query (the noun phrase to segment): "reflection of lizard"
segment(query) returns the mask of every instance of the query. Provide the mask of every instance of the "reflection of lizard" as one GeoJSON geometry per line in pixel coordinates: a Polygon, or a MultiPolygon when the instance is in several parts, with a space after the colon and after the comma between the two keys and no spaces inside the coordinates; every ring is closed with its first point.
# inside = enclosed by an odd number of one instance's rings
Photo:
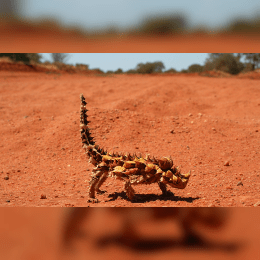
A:
{"type": "Polygon", "coordinates": [[[196,244],[203,243],[204,240],[199,231],[200,227],[202,226],[210,228],[220,228],[225,223],[228,214],[227,209],[219,208],[105,208],[101,209],[89,208],[73,208],[68,211],[67,217],[63,226],[62,240],[66,248],[68,248],[72,245],[74,238],[78,236],[82,231],[82,228],[84,221],[86,224],[92,213],[96,210],[102,215],[105,220],[109,212],[119,215],[123,222],[122,229],[118,236],[120,239],[121,243],[134,243],[143,239],[138,231],[138,227],[136,223],[144,221],[150,221],[153,226],[158,222],[166,221],[168,219],[175,221],[180,226],[182,233],[182,237],[180,241],[185,244],[196,244]]]}
{"type": "Polygon", "coordinates": [[[90,197],[89,202],[99,202],[95,197],[95,192],[100,193],[103,192],[99,189],[108,176],[123,180],[125,184],[126,195],[130,200],[134,200],[134,190],[130,185],[158,183],[163,195],[167,194],[166,183],[172,187],[180,189],[184,189],[188,182],[190,176],[190,172],[186,174],[181,174],[179,168],[174,166],[171,158],[165,157],[158,159],[147,156],[144,158],[141,156],[127,154],[127,155],[120,153],[109,153],[95,144],[94,140],[89,131],[87,116],[86,112],[87,112],[85,99],[82,93],[80,96],[81,101],[80,118],[80,129],[83,146],[89,158],[89,162],[93,164],[95,167],[92,171],[92,177],[90,181],[89,196],[90,197]]]}

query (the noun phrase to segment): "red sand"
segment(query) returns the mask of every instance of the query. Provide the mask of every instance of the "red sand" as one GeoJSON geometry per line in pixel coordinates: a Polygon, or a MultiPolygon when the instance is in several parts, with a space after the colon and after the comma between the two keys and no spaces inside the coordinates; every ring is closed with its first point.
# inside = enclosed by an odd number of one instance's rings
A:
{"type": "Polygon", "coordinates": [[[68,209],[54,208],[2,208],[0,211],[0,246],[1,258],[7,260],[17,259],[21,260],[36,259],[42,260],[73,259],[127,259],[150,259],[154,260],[175,258],[187,260],[194,259],[208,260],[209,259],[216,260],[220,259],[225,260],[230,260],[259,259],[259,252],[260,230],[258,224],[260,220],[259,208],[247,208],[247,210],[242,209],[232,208],[225,225],[217,230],[207,229],[203,226],[199,226],[199,232],[211,243],[212,247],[196,246],[177,246],[169,245],[163,248],[162,241],[178,240],[180,229],[175,220],[168,219],[162,222],[151,219],[144,222],[143,218],[136,224],[139,228],[139,232],[145,240],[149,235],[150,240],[157,239],[159,246],[146,250],[137,250],[124,244],[120,244],[120,239],[117,243],[112,241],[106,245],[105,244],[98,246],[98,242],[106,238],[108,234],[119,237],[122,223],[122,217],[118,214],[113,214],[106,209],[91,209],[91,215],[84,219],[81,229],[85,237],[79,238],[74,240],[73,246],[66,251],[61,247],[62,243],[62,230],[64,225],[64,221],[68,209]]]}
{"type": "Polygon", "coordinates": [[[259,142],[260,126],[260,96],[259,81],[235,77],[225,78],[202,77],[197,75],[163,76],[136,75],[132,76],[123,75],[115,76],[94,76],[29,72],[0,71],[0,108],[1,112],[0,145],[1,156],[0,161],[1,193],[0,206],[149,206],[255,206],[260,204],[259,187],[260,177],[259,142]],[[92,169],[81,146],[79,123],[80,92],[84,94],[87,99],[92,132],[97,143],[111,151],[137,152],[148,153],[157,157],[171,155],[175,163],[185,173],[191,169],[191,178],[184,191],[168,187],[175,194],[164,199],[160,196],[161,192],[156,184],[135,186],[137,197],[137,203],[132,203],[126,200],[122,182],[109,178],[102,187],[107,193],[97,196],[101,202],[95,205],[88,203],[88,183],[92,169]]]}

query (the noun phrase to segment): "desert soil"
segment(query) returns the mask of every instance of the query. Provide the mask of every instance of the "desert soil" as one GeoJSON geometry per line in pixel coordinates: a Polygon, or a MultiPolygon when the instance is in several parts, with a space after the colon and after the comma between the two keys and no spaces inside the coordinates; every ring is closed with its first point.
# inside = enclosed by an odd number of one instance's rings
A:
{"type": "Polygon", "coordinates": [[[260,181],[260,162],[259,158],[260,138],[260,80],[236,77],[224,78],[203,77],[198,75],[139,75],[95,76],[34,72],[0,71],[0,126],[0,165],[1,191],[0,206],[69,206],[127,206],[131,207],[148,206],[229,206],[249,207],[260,205],[259,185],[260,181]],[[80,93],[84,94],[88,103],[90,125],[96,143],[110,151],[117,151],[148,154],[158,157],[171,156],[175,164],[186,174],[191,169],[191,176],[187,187],[181,190],[168,187],[173,194],[163,198],[157,184],[134,186],[136,193],[136,202],[132,203],[126,199],[122,182],[109,178],[101,187],[107,192],[96,197],[101,201],[96,204],[88,203],[88,184],[93,166],[89,164],[81,144],[79,125],[80,93]]]}
{"type": "MultiPolygon", "coordinates": [[[[75,238],[73,243],[63,249],[62,245],[64,222],[68,213],[69,208],[0,208],[0,250],[2,258],[7,260],[17,259],[21,260],[34,259],[47,260],[72,259],[138,259],[153,259],[151,260],[168,259],[174,257],[185,260],[196,259],[206,260],[211,259],[216,260],[220,259],[227,260],[259,259],[259,250],[260,232],[258,224],[260,220],[259,208],[231,208],[225,223],[218,229],[207,228],[202,226],[197,227],[199,234],[205,239],[208,244],[193,246],[184,246],[178,243],[181,232],[181,228],[174,219],[166,219],[161,222],[157,220],[150,219],[146,220],[139,217],[140,221],[135,225],[138,229],[141,240],[140,247],[134,247],[129,244],[125,243],[120,239],[122,220],[122,215],[109,213],[108,208],[91,208],[91,215],[85,218],[80,228],[84,236],[75,238]]],[[[139,208],[136,213],[141,213],[139,208]]]]}

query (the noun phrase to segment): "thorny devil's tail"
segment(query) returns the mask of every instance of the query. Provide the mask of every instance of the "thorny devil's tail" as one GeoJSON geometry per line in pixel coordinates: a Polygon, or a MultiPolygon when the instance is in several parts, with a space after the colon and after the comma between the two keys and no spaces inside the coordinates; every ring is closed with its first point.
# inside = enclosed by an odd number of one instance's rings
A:
{"type": "Polygon", "coordinates": [[[89,194],[89,202],[99,202],[95,197],[95,192],[100,193],[104,193],[99,189],[108,176],[125,181],[125,188],[127,197],[132,201],[134,198],[134,190],[130,185],[145,184],[158,183],[163,195],[167,195],[166,183],[172,187],[180,189],[184,189],[188,182],[190,175],[190,171],[186,174],[181,174],[179,168],[174,166],[171,158],[165,157],[158,159],[147,156],[144,158],[141,156],[119,153],[109,153],[95,144],[94,140],[90,133],[90,130],[88,126],[86,103],[82,93],[80,96],[81,101],[80,118],[80,129],[83,146],[89,158],[89,162],[93,164],[95,167],[92,171],[92,177],[90,181],[89,194]]]}

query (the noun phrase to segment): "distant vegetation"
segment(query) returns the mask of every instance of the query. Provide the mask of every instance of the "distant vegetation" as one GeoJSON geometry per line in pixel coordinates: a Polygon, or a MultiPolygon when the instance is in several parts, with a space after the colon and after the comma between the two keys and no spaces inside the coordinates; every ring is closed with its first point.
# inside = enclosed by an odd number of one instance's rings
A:
{"type": "Polygon", "coordinates": [[[40,59],[42,58],[40,54],[36,53],[0,53],[0,57],[9,57],[12,61],[17,62],[22,62],[26,64],[30,64],[32,62],[40,63],[40,59]]]}
{"type": "Polygon", "coordinates": [[[51,53],[51,56],[54,63],[56,62],[65,63],[66,59],[67,61],[68,55],[69,54],[63,53],[51,53]]]}
{"type": "Polygon", "coordinates": [[[181,33],[186,29],[188,23],[186,18],[185,16],[180,14],[176,14],[176,15],[172,14],[172,15],[151,16],[143,20],[139,26],[139,29],[136,30],[140,32],[141,33],[151,35],[159,36],[163,36],[172,34],[181,33]]]}
{"type": "Polygon", "coordinates": [[[122,74],[123,72],[124,71],[120,68],[119,68],[113,73],[118,74],[122,74]]]}
{"type": "Polygon", "coordinates": [[[126,72],[126,73],[131,74],[148,74],[157,73],[161,73],[165,67],[163,63],[159,61],[157,61],[155,62],[140,63],[138,64],[137,65],[135,69],[131,69],[126,72]]]}
{"type": "Polygon", "coordinates": [[[88,70],[89,69],[89,65],[84,64],[76,63],[75,67],[80,70],[88,70]]]}
{"type": "Polygon", "coordinates": [[[197,64],[192,64],[194,65],[190,65],[188,68],[188,72],[192,73],[195,72],[202,72],[204,68],[204,66],[197,64]]]}
{"type": "Polygon", "coordinates": [[[240,55],[236,55],[232,53],[211,53],[208,58],[207,58],[204,66],[204,70],[208,71],[213,70],[213,69],[222,71],[228,73],[233,74],[237,74],[241,72],[245,67],[245,65],[241,62],[240,61],[240,55]]]}
{"type": "Polygon", "coordinates": [[[238,18],[232,21],[227,25],[226,26],[224,30],[228,32],[241,33],[259,33],[260,31],[260,17],[258,16],[257,16],[250,19],[246,18],[238,18]]]}
{"type": "Polygon", "coordinates": [[[241,54],[244,55],[246,60],[248,61],[251,66],[252,64],[252,70],[253,70],[260,67],[260,53],[245,53],[241,54]]]}
{"type": "Polygon", "coordinates": [[[166,73],[177,73],[177,70],[173,68],[171,68],[165,71],[163,72],[166,73]]]}
{"type": "Polygon", "coordinates": [[[158,73],[163,72],[161,71],[165,68],[163,63],[158,61],[159,62],[152,62],[154,63],[148,62],[144,64],[145,63],[139,63],[136,67],[136,72],[140,74],[145,74],[158,73]]]}
{"type": "MultiPolygon", "coordinates": [[[[246,72],[252,71],[260,67],[260,53],[209,53],[203,65],[197,64],[191,64],[186,70],[185,68],[178,72],[176,69],[172,68],[165,70],[164,64],[160,61],[141,63],[137,64],[137,66],[124,72],[120,67],[116,71],[108,70],[106,73],[99,68],[94,69],[90,70],[95,73],[104,75],[113,74],[119,75],[120,74],[152,74],[169,73],[173,74],[182,73],[202,73],[210,71],[219,71],[233,75],[246,72]]],[[[42,57],[39,53],[0,53],[0,57],[6,57],[13,62],[22,62],[27,65],[37,65],[48,68],[53,69],[63,70],[68,72],[83,71],[90,71],[89,66],[90,65],[77,63],[76,65],[67,64],[63,61],[68,57],[67,54],[57,53],[52,55],[53,62],[47,61],[43,62],[41,61],[42,57]]]]}
{"type": "MultiPolygon", "coordinates": [[[[1,0],[2,4],[0,4],[0,17],[1,22],[7,22],[12,25],[19,24],[25,28],[34,30],[42,28],[42,29],[56,31],[64,30],[73,34],[90,37],[100,36],[111,37],[134,35],[164,36],[180,34],[185,34],[196,33],[205,34],[212,33],[213,29],[208,27],[206,23],[199,26],[193,26],[189,21],[189,17],[182,13],[159,13],[145,17],[136,25],[122,30],[119,25],[108,25],[98,29],[90,29],[73,26],[62,27],[61,22],[54,17],[48,17],[34,20],[26,19],[22,16],[22,11],[23,1],[19,0],[1,0]]],[[[260,33],[260,16],[257,15],[253,17],[238,17],[228,22],[223,26],[218,28],[214,28],[214,33],[255,33],[260,33]]]]}

